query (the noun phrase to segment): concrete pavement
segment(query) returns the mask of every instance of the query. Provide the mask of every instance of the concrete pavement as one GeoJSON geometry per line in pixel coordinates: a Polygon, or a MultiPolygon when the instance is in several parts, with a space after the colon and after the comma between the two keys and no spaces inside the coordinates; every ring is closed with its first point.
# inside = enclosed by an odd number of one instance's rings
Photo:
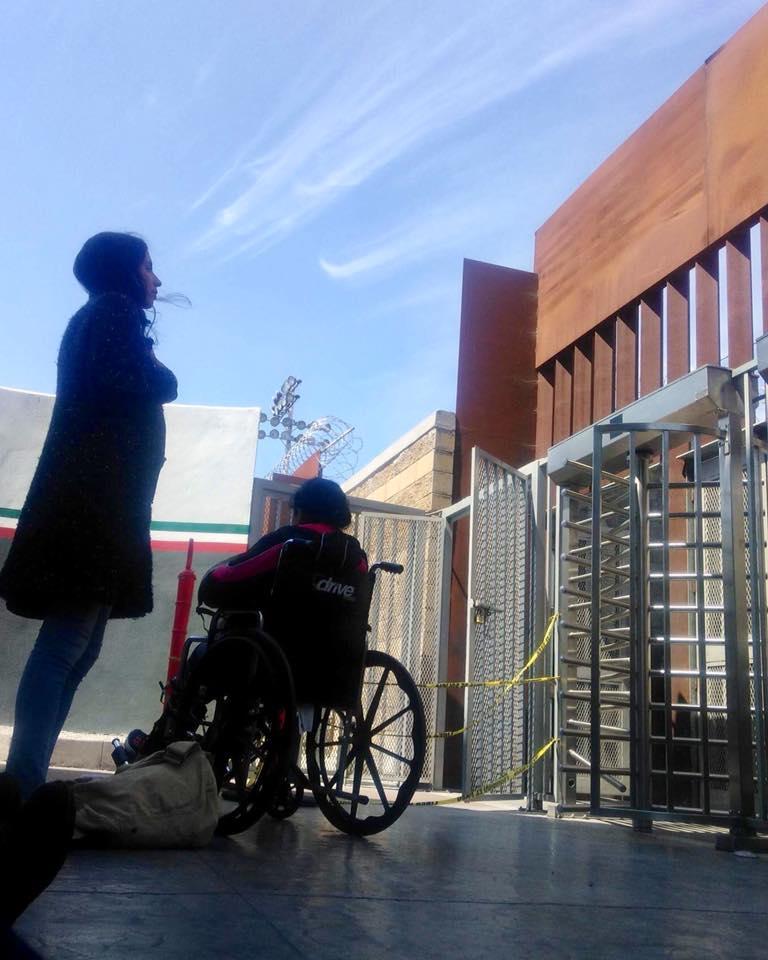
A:
{"type": "Polygon", "coordinates": [[[614,824],[567,820],[490,808],[412,807],[388,832],[363,840],[347,837],[329,825],[316,808],[302,808],[287,822],[265,819],[241,837],[217,840],[203,851],[75,851],[50,889],[23,916],[16,929],[45,960],[148,958],[195,960],[373,958],[560,958],[712,960],[716,958],[764,958],[768,953],[768,857],[747,857],[715,852],[713,842],[661,830],[648,837],[614,824]]]}

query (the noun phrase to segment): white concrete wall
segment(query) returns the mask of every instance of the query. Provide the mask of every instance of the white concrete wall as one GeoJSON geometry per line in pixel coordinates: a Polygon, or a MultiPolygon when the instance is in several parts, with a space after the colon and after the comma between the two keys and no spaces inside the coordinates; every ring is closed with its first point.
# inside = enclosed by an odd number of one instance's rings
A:
{"type": "MultiPolygon", "coordinates": [[[[165,407],[167,427],[166,459],[153,507],[154,588],[155,610],[145,618],[112,622],[108,628],[101,657],[81,687],[55,757],[66,765],[94,767],[109,761],[109,738],[124,734],[134,726],[149,726],[160,713],[158,679],[164,681],[178,574],[184,565],[187,539],[195,538],[195,570],[199,578],[214,562],[245,548],[260,415],[258,407],[240,408],[169,405],[165,407]]],[[[0,387],[0,566],[4,561],[45,437],[53,404],[53,396],[0,387]]],[[[11,729],[16,686],[40,623],[9,615],[0,600],[0,759],[4,758],[11,729]]],[[[199,633],[199,622],[191,625],[199,633]]]]}

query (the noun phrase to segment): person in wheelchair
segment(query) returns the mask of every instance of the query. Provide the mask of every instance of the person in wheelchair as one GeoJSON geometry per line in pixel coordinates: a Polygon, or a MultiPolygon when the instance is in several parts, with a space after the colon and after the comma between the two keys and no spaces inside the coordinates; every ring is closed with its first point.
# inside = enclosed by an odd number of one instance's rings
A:
{"type": "Polygon", "coordinates": [[[372,583],[368,573],[368,560],[358,540],[343,531],[352,521],[348,500],[338,484],[322,477],[306,481],[293,497],[293,522],[262,537],[248,550],[212,567],[203,577],[198,592],[198,603],[224,611],[259,610],[264,618],[264,629],[279,643],[292,669],[298,703],[350,704],[359,694],[358,684],[365,652],[365,635],[372,583]]]}

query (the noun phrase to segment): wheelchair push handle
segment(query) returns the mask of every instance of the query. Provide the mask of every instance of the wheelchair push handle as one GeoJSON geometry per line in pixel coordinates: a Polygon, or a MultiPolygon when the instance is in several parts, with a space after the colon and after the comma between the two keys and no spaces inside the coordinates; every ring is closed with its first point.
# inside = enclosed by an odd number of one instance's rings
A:
{"type": "Polygon", "coordinates": [[[375,564],[370,568],[370,573],[372,574],[379,570],[393,574],[401,574],[404,570],[404,565],[392,562],[383,561],[375,564]]]}

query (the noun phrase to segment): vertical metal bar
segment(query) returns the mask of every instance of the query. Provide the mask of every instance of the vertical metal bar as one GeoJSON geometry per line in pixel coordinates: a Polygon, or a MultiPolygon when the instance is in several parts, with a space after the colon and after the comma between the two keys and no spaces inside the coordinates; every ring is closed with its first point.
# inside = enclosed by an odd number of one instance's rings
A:
{"type": "Polygon", "coordinates": [[[591,590],[591,648],[590,721],[590,806],[592,811],[596,813],[600,807],[601,743],[600,735],[601,718],[600,701],[600,644],[601,640],[600,593],[600,580],[602,531],[601,527],[602,497],[601,483],[602,473],[602,449],[603,433],[598,425],[593,430],[592,499],[592,544],[591,555],[592,567],[591,590]]]}
{"type": "MultiPolygon", "coordinates": [[[[762,719],[763,739],[766,751],[768,751],[768,624],[765,617],[768,616],[766,592],[766,546],[768,542],[768,513],[765,495],[768,478],[768,459],[762,451],[756,450],[758,486],[760,497],[760,511],[758,515],[759,559],[760,596],[762,625],[762,646],[760,653],[763,684],[762,689],[763,715],[762,719]]],[[[768,765],[767,763],[763,791],[763,808],[761,814],[763,819],[768,820],[768,765]]]]}
{"type": "MultiPolygon", "coordinates": [[[[553,594],[556,610],[562,619],[564,600],[560,587],[563,581],[564,555],[568,553],[568,540],[570,533],[565,525],[570,519],[568,492],[565,487],[557,487],[558,502],[554,573],[553,594]]],[[[555,802],[560,805],[570,805],[574,800],[568,789],[568,775],[561,770],[567,759],[567,745],[562,738],[555,746],[557,768],[555,802]]],[[[564,696],[568,688],[568,675],[569,667],[558,657],[558,682],[555,703],[554,727],[556,731],[564,729],[567,719],[564,696]]],[[[559,642],[561,638],[566,636],[566,628],[562,626],[559,618],[555,630],[558,653],[564,650],[568,652],[567,644],[559,642]]]]}
{"type": "Polygon", "coordinates": [[[674,747],[672,723],[672,695],[671,682],[672,660],[670,597],[669,499],[670,495],[669,481],[670,437],[668,430],[663,430],[662,435],[662,461],[661,465],[662,481],[661,511],[662,515],[662,591],[664,651],[664,697],[666,770],[666,798],[668,811],[673,808],[673,768],[674,747]]]}
{"type": "MultiPolygon", "coordinates": [[[[546,525],[547,521],[546,490],[548,482],[543,466],[537,464],[529,479],[528,506],[529,518],[527,542],[529,546],[528,569],[530,589],[529,609],[530,619],[528,634],[531,646],[543,635],[546,619],[546,525]]],[[[535,682],[532,686],[530,731],[527,761],[532,756],[537,748],[551,737],[547,723],[547,704],[548,700],[546,684],[535,682]]],[[[528,779],[527,806],[529,810],[542,810],[545,790],[545,764],[539,763],[531,770],[528,779]]],[[[552,676],[552,649],[555,643],[551,642],[545,653],[534,666],[533,676],[552,676]]]]}
{"type": "MultiPolygon", "coordinates": [[[[630,514],[630,639],[629,651],[632,682],[630,697],[631,701],[630,752],[631,761],[630,798],[631,806],[639,810],[650,810],[648,707],[648,619],[647,574],[648,568],[646,538],[647,457],[637,452],[634,432],[629,433],[630,446],[629,460],[630,472],[629,502],[630,514]]],[[[635,830],[646,831],[651,828],[651,818],[633,817],[635,830]]]]}
{"type": "Polygon", "coordinates": [[[703,812],[708,815],[711,809],[710,780],[709,721],[707,674],[706,617],[705,608],[704,554],[702,470],[701,437],[697,434],[693,434],[694,459],[694,520],[696,607],[696,630],[699,685],[700,747],[700,761],[702,774],[701,787],[703,794],[702,800],[703,812]]]}
{"type": "Polygon", "coordinates": [[[417,577],[416,560],[417,555],[425,556],[425,550],[418,551],[419,541],[425,533],[420,519],[415,518],[412,522],[408,524],[409,534],[408,567],[410,567],[409,590],[407,601],[408,610],[404,634],[404,640],[401,651],[401,659],[409,672],[414,673],[418,663],[418,659],[414,654],[420,634],[418,627],[421,610],[417,619],[416,612],[416,597],[423,592],[417,590],[418,581],[417,577]]]}
{"type": "Polygon", "coordinates": [[[752,741],[748,678],[749,664],[746,618],[746,580],[743,496],[743,476],[744,447],[741,417],[731,413],[721,417],[721,426],[726,432],[725,443],[721,449],[721,508],[723,535],[723,577],[724,623],[730,811],[733,816],[742,818],[754,816],[754,796],[752,772],[752,741]]]}
{"type": "Polygon", "coordinates": [[[755,752],[757,771],[756,804],[758,815],[764,816],[766,798],[765,793],[766,780],[764,680],[762,666],[762,657],[765,641],[765,596],[762,572],[761,526],[759,521],[762,511],[758,457],[759,453],[752,442],[754,422],[754,410],[751,399],[752,374],[748,372],[743,375],[743,395],[745,402],[745,424],[748,446],[746,452],[748,530],[749,544],[749,569],[751,589],[752,662],[755,721],[755,752]]]}
{"type": "MultiPolygon", "coordinates": [[[[473,606],[475,581],[475,552],[477,544],[475,525],[478,515],[478,447],[473,447],[471,457],[471,477],[469,527],[469,560],[468,583],[467,624],[467,648],[465,680],[472,681],[475,643],[474,612],[473,606]]],[[[463,792],[467,793],[472,791],[472,765],[471,760],[472,732],[471,728],[474,718],[472,687],[465,690],[464,700],[465,731],[463,735],[463,792]]]]}
{"type": "MultiPolygon", "coordinates": [[[[556,499],[556,489],[547,476],[545,467],[542,462],[541,475],[545,491],[543,497],[545,521],[542,533],[544,562],[543,567],[543,609],[545,614],[553,614],[557,604],[557,547],[560,542],[558,503],[556,499]]],[[[559,727],[557,721],[557,689],[554,685],[546,690],[545,701],[546,715],[544,721],[546,730],[550,731],[548,736],[554,736],[559,727]]],[[[555,788],[556,755],[554,750],[545,756],[543,763],[545,771],[544,782],[545,793],[553,797],[555,788]]],[[[551,643],[548,662],[551,676],[556,674],[559,657],[560,631],[555,627],[551,643]]]]}
{"type": "MultiPolygon", "coordinates": [[[[442,520],[441,563],[439,581],[441,585],[437,669],[436,681],[441,682],[447,680],[450,604],[453,543],[453,525],[444,519],[442,520]]],[[[445,738],[439,737],[434,741],[433,766],[433,782],[435,789],[442,789],[444,782],[444,756],[445,738]]],[[[441,688],[437,690],[435,716],[435,731],[444,731],[446,727],[447,689],[441,688]]]]}
{"type": "MultiPolygon", "coordinates": [[[[535,602],[535,590],[533,586],[533,578],[535,574],[535,550],[532,494],[533,486],[531,477],[526,477],[522,490],[523,502],[523,526],[525,531],[524,548],[524,578],[516,577],[516,591],[522,586],[522,599],[524,610],[524,646],[526,661],[532,650],[534,641],[533,626],[536,617],[535,602]]],[[[541,684],[528,684],[524,692],[526,698],[524,714],[525,726],[525,735],[523,761],[528,762],[535,750],[533,738],[537,723],[534,712],[538,707],[539,699],[534,688],[541,684]]],[[[525,788],[527,797],[531,796],[531,787],[534,777],[531,771],[525,773],[525,788]]],[[[531,672],[532,676],[543,675],[540,670],[544,662],[540,659],[531,672]]],[[[541,767],[536,773],[541,773],[541,767]]]]}
{"type": "MultiPolygon", "coordinates": [[[[760,720],[763,732],[763,742],[768,750],[768,627],[766,622],[766,549],[768,542],[768,514],[764,493],[768,487],[768,457],[761,451],[756,450],[755,455],[758,463],[757,478],[757,489],[759,497],[759,507],[757,527],[758,539],[756,546],[759,556],[758,562],[760,585],[760,610],[762,629],[761,649],[759,652],[763,682],[762,690],[763,716],[760,720]]],[[[763,819],[768,820],[768,769],[766,769],[763,790],[763,807],[760,813],[763,819]]],[[[765,257],[768,261],[768,242],[763,247],[766,251],[765,257]]]]}
{"type": "Polygon", "coordinates": [[[630,552],[629,558],[630,570],[630,638],[629,651],[631,678],[630,697],[630,805],[637,810],[643,805],[640,800],[639,755],[643,749],[639,729],[641,724],[639,712],[641,695],[640,691],[641,679],[639,675],[638,648],[641,632],[638,628],[644,612],[642,608],[638,611],[638,602],[640,598],[640,565],[637,555],[641,545],[641,539],[639,535],[639,523],[638,482],[637,469],[638,463],[635,434],[630,431],[629,436],[629,508],[630,530],[629,534],[630,552]]]}

